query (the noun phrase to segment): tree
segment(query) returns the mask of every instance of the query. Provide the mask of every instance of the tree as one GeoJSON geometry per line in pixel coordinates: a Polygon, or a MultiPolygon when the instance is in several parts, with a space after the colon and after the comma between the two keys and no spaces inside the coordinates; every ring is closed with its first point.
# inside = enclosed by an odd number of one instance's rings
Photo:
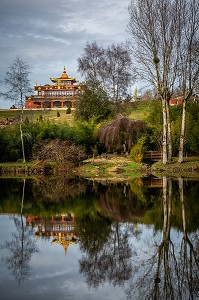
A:
{"type": "Polygon", "coordinates": [[[100,47],[96,42],[89,44],[88,42],[84,49],[84,53],[81,58],[78,59],[78,71],[84,76],[86,80],[98,85],[103,89],[112,100],[116,102],[122,98],[127,95],[127,90],[129,86],[131,79],[130,69],[131,67],[131,61],[130,54],[127,48],[124,44],[113,44],[106,48],[100,47]]]}
{"type": "Polygon", "coordinates": [[[126,117],[120,116],[118,116],[118,117],[111,121],[107,123],[106,123],[100,127],[98,135],[100,141],[108,151],[116,151],[121,153],[122,152],[126,153],[126,152],[130,151],[132,145],[136,143],[138,139],[142,134],[146,132],[146,126],[144,122],[140,120],[131,120],[126,117]]]}
{"type": "Polygon", "coordinates": [[[21,110],[20,129],[23,158],[23,162],[25,162],[25,158],[24,143],[22,126],[23,122],[23,114],[24,102],[26,93],[27,93],[31,92],[30,85],[29,75],[30,73],[29,69],[30,69],[29,65],[24,61],[18,57],[16,57],[12,65],[10,65],[9,69],[6,73],[4,78],[0,83],[6,91],[0,92],[0,95],[6,100],[11,100],[18,104],[18,106],[21,110]]]}
{"type": "Polygon", "coordinates": [[[182,94],[183,106],[181,128],[178,162],[182,163],[183,159],[185,139],[186,119],[186,114],[187,102],[193,94],[196,88],[199,75],[199,20],[199,5],[198,1],[194,0],[189,1],[185,0],[182,0],[182,7],[183,25],[180,29],[180,37],[181,41],[180,46],[180,57],[179,76],[178,74],[179,82],[179,86],[182,94]]]}
{"type": "Polygon", "coordinates": [[[171,159],[172,155],[171,132],[169,106],[169,101],[173,92],[177,75],[179,59],[179,46],[181,41],[180,39],[179,30],[182,25],[182,21],[181,0],[141,0],[137,1],[131,1],[129,8],[130,19],[128,28],[132,38],[131,44],[134,58],[137,63],[136,68],[137,74],[141,79],[149,81],[156,89],[161,100],[162,105],[163,123],[163,136],[162,140],[163,164],[168,163],[171,159]]]}
{"type": "Polygon", "coordinates": [[[79,97],[80,101],[75,113],[77,119],[78,118],[82,120],[87,121],[88,121],[92,118],[93,118],[98,122],[108,118],[112,113],[112,111],[111,104],[105,91],[98,85],[90,82],[82,87],[82,92],[79,97]]]}

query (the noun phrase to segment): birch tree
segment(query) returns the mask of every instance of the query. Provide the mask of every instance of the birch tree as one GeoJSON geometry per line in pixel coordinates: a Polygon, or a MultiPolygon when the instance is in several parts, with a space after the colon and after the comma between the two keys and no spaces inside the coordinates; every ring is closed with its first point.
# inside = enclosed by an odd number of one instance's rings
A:
{"type": "Polygon", "coordinates": [[[131,42],[133,56],[136,64],[136,68],[137,76],[141,79],[150,82],[156,89],[161,100],[162,105],[163,121],[162,145],[163,157],[163,164],[168,163],[171,159],[172,155],[171,132],[169,106],[169,101],[173,92],[177,74],[179,57],[179,45],[180,41],[179,36],[180,18],[178,17],[181,12],[180,0],[133,0],[129,7],[130,20],[128,26],[128,30],[132,37],[131,42]]]}
{"type": "Polygon", "coordinates": [[[30,74],[29,68],[30,69],[29,65],[24,61],[21,58],[17,57],[9,68],[9,69],[6,73],[4,78],[0,83],[2,87],[2,91],[0,92],[1,98],[2,96],[4,100],[9,100],[14,101],[16,105],[17,104],[19,109],[21,109],[20,120],[20,128],[21,140],[23,159],[24,164],[25,162],[25,153],[24,148],[23,129],[22,127],[23,123],[23,113],[25,97],[26,94],[31,92],[29,76],[30,74]]]}
{"type": "Polygon", "coordinates": [[[195,0],[181,0],[182,14],[181,16],[183,25],[179,28],[180,48],[180,55],[179,59],[180,63],[178,72],[179,86],[182,94],[183,104],[182,118],[180,139],[179,150],[179,155],[178,162],[182,163],[184,159],[184,146],[185,142],[186,120],[186,113],[187,103],[190,98],[193,94],[195,89],[197,88],[199,73],[199,2],[195,0]]]}

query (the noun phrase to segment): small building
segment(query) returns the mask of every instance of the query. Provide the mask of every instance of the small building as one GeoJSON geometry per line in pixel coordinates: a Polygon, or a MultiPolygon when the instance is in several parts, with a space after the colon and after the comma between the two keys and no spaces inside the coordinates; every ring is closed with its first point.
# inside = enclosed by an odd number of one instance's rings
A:
{"type": "Polygon", "coordinates": [[[183,100],[181,96],[177,97],[176,97],[169,100],[169,104],[172,106],[182,104],[183,102],[183,100]]]}
{"type": "Polygon", "coordinates": [[[50,78],[52,84],[39,85],[39,87],[35,82],[34,89],[34,95],[26,96],[25,108],[27,109],[58,108],[66,108],[69,106],[73,108],[77,107],[78,99],[78,95],[80,92],[80,85],[78,85],[76,79],[68,77],[66,71],[65,66],[62,74],[60,78],[50,78]]]}

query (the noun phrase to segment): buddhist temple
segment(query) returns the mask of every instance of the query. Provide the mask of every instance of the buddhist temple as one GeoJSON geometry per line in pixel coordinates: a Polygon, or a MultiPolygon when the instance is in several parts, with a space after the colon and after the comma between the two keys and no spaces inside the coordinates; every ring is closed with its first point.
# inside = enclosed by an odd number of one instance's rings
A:
{"type": "Polygon", "coordinates": [[[50,78],[52,84],[39,85],[39,87],[35,82],[34,89],[34,95],[26,96],[25,109],[52,108],[65,108],[69,107],[75,108],[79,100],[77,96],[80,92],[80,85],[78,85],[76,79],[68,77],[65,66],[61,77],[55,78],[50,78]]]}

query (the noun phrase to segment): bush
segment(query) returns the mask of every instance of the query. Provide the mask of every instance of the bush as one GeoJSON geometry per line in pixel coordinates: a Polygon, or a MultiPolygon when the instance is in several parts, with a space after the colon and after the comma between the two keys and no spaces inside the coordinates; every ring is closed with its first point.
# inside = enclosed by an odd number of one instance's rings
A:
{"type": "Polygon", "coordinates": [[[71,107],[69,105],[66,111],[66,114],[70,114],[71,112],[71,107]]]}
{"type": "Polygon", "coordinates": [[[40,144],[34,151],[33,155],[33,159],[37,160],[53,162],[60,164],[66,163],[67,164],[77,165],[86,158],[86,157],[85,153],[81,147],[75,145],[68,141],[53,140],[51,141],[47,141],[40,143],[40,144]]]}
{"type": "Polygon", "coordinates": [[[95,118],[98,123],[99,123],[113,115],[112,107],[107,94],[106,93],[102,88],[97,85],[91,85],[86,85],[82,87],[82,92],[79,96],[80,101],[78,107],[76,108],[75,115],[76,119],[88,122],[90,119],[95,118]]]}
{"type": "Polygon", "coordinates": [[[129,118],[122,116],[118,116],[118,117],[109,122],[106,123],[101,126],[99,130],[98,135],[100,143],[104,146],[107,151],[111,151],[119,153],[124,153],[129,152],[132,146],[132,145],[136,144],[138,140],[142,135],[146,133],[146,126],[144,121],[140,120],[130,120],[129,118]]]}
{"type": "Polygon", "coordinates": [[[144,152],[144,148],[143,143],[138,143],[134,146],[133,146],[130,152],[130,155],[129,155],[132,160],[136,162],[142,162],[143,160],[144,152]]]}
{"type": "Polygon", "coordinates": [[[60,113],[61,112],[57,111],[57,117],[60,117],[60,113]]]}

